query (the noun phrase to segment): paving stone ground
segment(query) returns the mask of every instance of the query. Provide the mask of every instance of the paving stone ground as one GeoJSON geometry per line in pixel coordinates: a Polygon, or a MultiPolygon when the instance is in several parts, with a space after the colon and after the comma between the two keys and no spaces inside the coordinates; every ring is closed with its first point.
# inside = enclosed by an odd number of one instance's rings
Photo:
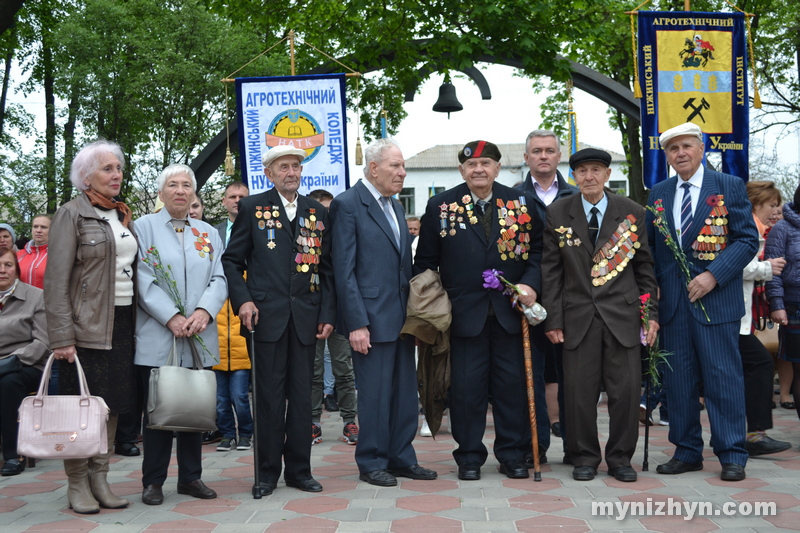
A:
{"type": "MultiPolygon", "coordinates": [[[[778,454],[753,458],[747,464],[747,480],[735,484],[719,480],[720,466],[709,450],[702,471],[666,477],[655,473],[656,466],[669,460],[673,452],[666,426],[651,426],[648,472],[641,472],[644,448],[643,425],[634,467],[640,474],[636,483],[621,483],[607,475],[605,464],[592,482],[573,481],[571,466],[560,464],[563,453],[560,439],[554,439],[548,455],[550,462],[542,467],[542,481],[509,479],[497,472],[497,461],[490,455],[478,482],[458,481],[451,453],[455,444],[447,428],[434,439],[417,436],[415,442],[419,463],[440,473],[436,481],[401,480],[396,488],[379,488],[359,481],[352,447],[337,439],[343,425],[337,413],[323,413],[323,442],[312,448],[313,475],[324,485],[323,493],[304,493],[281,483],[272,495],[255,501],[251,495],[253,458],[250,451],[217,452],[214,445],[204,446],[203,480],[220,495],[216,500],[198,500],[176,493],[177,469],[174,456],[165,488],[165,503],[157,507],[141,503],[141,458],[114,456],[109,479],[115,493],[133,501],[126,510],[104,510],[94,515],[79,515],[68,509],[63,464],[58,461],[42,460],[19,476],[0,478],[0,533],[44,531],[61,532],[126,533],[164,531],[231,533],[281,532],[340,533],[394,533],[524,532],[649,531],[690,533],[715,531],[738,532],[800,531],[800,423],[795,412],[779,408],[773,411],[775,428],[769,432],[773,438],[791,441],[793,448],[778,454]],[[593,516],[593,505],[610,503],[613,507],[613,516],[593,516]],[[760,501],[774,506],[775,513],[755,513],[754,506],[760,501]],[[642,509],[641,515],[620,517],[617,509],[642,509]],[[687,520],[686,505],[695,509],[695,516],[687,520]],[[701,516],[702,505],[707,505],[710,516],[701,516]],[[680,507],[680,517],[665,513],[680,507]]],[[[605,402],[598,407],[601,441],[609,428],[605,402]]],[[[489,413],[485,443],[491,448],[494,427],[489,413]]],[[[708,419],[703,412],[704,442],[710,441],[708,419]]]]}

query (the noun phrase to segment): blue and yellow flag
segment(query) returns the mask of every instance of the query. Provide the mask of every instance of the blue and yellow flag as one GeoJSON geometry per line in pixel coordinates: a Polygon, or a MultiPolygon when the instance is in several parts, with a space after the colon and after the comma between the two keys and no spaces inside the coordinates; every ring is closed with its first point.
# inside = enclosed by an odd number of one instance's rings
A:
{"type": "Polygon", "coordinates": [[[705,152],[721,152],[724,172],[748,179],[749,103],[748,99],[747,54],[744,15],[739,13],[657,12],[639,11],[638,16],[638,36],[639,72],[643,93],[641,104],[643,147],[644,185],[649,188],[669,176],[666,157],[658,142],[659,135],[668,129],[686,122],[696,123],[704,133],[705,152]]]}

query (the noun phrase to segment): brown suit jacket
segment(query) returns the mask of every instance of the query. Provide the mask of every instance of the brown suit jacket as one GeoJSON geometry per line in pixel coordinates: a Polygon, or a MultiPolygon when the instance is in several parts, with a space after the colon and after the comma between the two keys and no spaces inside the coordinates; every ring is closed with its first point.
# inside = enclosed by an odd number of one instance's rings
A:
{"type": "Polygon", "coordinates": [[[542,259],[543,288],[542,301],[548,312],[544,330],[564,329],[565,349],[575,349],[582,341],[596,311],[622,345],[630,348],[640,343],[640,294],[651,293],[650,319],[658,321],[656,287],[652,255],[648,244],[644,208],[630,199],[607,192],[608,204],[598,236],[597,243],[593,245],[589,238],[588,222],[581,203],[582,195],[576,194],[557,201],[548,207],[542,259]],[[603,285],[593,287],[591,273],[594,254],[609,240],[619,225],[630,213],[636,217],[636,232],[640,246],[625,269],[603,285]],[[560,234],[554,230],[561,227],[572,228],[573,245],[558,246],[560,234]],[[573,244],[576,237],[581,241],[579,245],[573,244]]]}

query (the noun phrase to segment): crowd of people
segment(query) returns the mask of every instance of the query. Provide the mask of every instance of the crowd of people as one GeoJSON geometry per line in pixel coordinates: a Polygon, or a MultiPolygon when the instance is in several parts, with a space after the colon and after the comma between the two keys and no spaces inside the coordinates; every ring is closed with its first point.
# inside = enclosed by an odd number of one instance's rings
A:
{"type": "Polygon", "coordinates": [[[110,408],[108,454],[64,461],[70,507],[80,514],[125,507],[131,503],[114,495],[107,481],[111,454],[138,455],[137,433],[143,438],[142,502],[162,504],[174,439],[177,451],[177,492],[206,500],[217,496],[202,480],[202,443],[218,443],[217,451],[257,449],[255,494],[272,495],[282,477],[286,486],[309,492],[323,491],[311,470],[311,445],[321,441],[321,409],[340,412],[343,440],[354,447],[360,480],[378,486],[396,486],[398,477],[433,481],[438,473],[419,464],[413,444],[420,413],[414,336],[406,334],[413,306],[413,331],[434,331],[434,338],[416,341],[448,354],[447,370],[424,379],[446,379],[447,397],[423,434],[435,434],[446,406],[456,447],[453,453],[459,480],[477,481],[490,453],[483,441],[490,404],[495,426],[493,449],[499,472],[510,478],[527,478],[534,464],[547,462],[551,428],[564,442],[564,458],[576,481],[592,480],[604,459],[610,476],[626,483],[638,480],[632,460],[639,437],[639,422],[652,423],[649,412],[659,400],[675,454],[656,471],[669,476],[704,468],[700,411],[707,408],[712,430],[711,447],[721,464],[721,480],[742,481],[748,456],[782,452],[791,444],[771,439],[774,360],[753,331],[768,301],[769,318],[780,327],[780,359],[793,366],[792,394],[800,395],[800,189],[781,211],[781,194],[771,182],[750,182],[706,168],[701,128],[689,122],[662,133],[660,143],[676,175],[653,187],[647,209],[607,189],[612,156],[589,147],[568,158],[576,187],[560,175],[561,143],[553,131],[536,130],[526,138],[523,156],[530,172],[514,189],[498,183],[502,154],[495,144],[481,140],[468,143],[456,154],[464,183],[431,197],[421,218],[408,217],[397,199],[407,173],[399,145],[384,138],[365,149],[364,178],[336,198],[325,190],[299,195],[305,151],[291,146],[273,147],[261,159],[271,188],[252,196],[243,182],[229,183],[220,199],[228,217],[216,227],[206,223],[193,169],[180,163],[167,166],[155,181],[162,209],[135,220],[120,196],[126,160],[119,144],[101,140],[86,145],[73,160],[70,178],[79,195],[50,215],[36,215],[31,222],[32,239],[16,248],[14,228],[0,223],[0,364],[0,418],[5,476],[22,474],[26,465],[17,452],[16,410],[24,397],[37,390],[49,354],[57,361],[51,379],[52,393],[78,394],[75,358],[80,358],[91,394],[102,397],[110,408]],[[145,404],[152,370],[165,365],[171,353],[181,366],[213,369],[216,377],[217,431],[206,433],[151,429],[145,404]],[[549,317],[530,329],[537,426],[529,424],[521,319],[516,308],[543,304],[549,317]],[[658,346],[671,353],[654,398],[642,396],[642,356],[658,346]],[[603,390],[609,399],[610,432],[603,452],[597,433],[597,398],[603,390]],[[164,269],[172,276],[171,288],[164,285],[164,269]]]}

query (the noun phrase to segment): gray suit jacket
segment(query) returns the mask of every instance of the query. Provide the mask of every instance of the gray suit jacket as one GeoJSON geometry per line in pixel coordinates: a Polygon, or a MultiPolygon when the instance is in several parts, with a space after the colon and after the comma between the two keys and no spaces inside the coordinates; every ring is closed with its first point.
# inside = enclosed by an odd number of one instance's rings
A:
{"type": "Polygon", "coordinates": [[[331,216],[333,224],[333,248],[332,253],[339,310],[337,332],[347,337],[350,332],[365,326],[369,328],[371,342],[391,342],[397,340],[406,318],[406,310],[412,266],[411,255],[411,238],[404,221],[404,209],[396,199],[392,202],[399,227],[401,240],[398,248],[391,227],[380,205],[363,183],[359,182],[335,198],[331,205],[331,216]]]}

